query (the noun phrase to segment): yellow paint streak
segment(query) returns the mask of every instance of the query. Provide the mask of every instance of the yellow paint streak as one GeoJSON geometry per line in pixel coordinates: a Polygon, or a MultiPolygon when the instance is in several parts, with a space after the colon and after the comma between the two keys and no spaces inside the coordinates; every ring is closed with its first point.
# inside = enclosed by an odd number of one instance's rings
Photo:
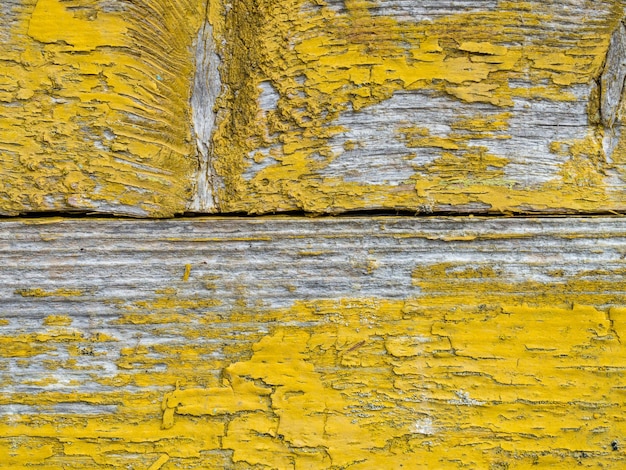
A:
{"type": "Polygon", "coordinates": [[[164,466],[168,461],[169,460],[169,456],[167,455],[163,455],[149,467],[148,470],[158,470],[164,466]]]}
{"type": "Polygon", "coordinates": [[[182,279],[186,283],[189,279],[191,271],[191,265],[186,263],[184,273],[182,279]]]}
{"type": "Polygon", "coordinates": [[[115,46],[119,47],[125,45],[124,34],[128,32],[124,24],[113,15],[103,14],[92,8],[85,8],[81,11],[74,13],[66,8],[60,0],[38,0],[36,7],[30,19],[28,33],[34,40],[44,43],[55,43],[62,40],[78,51],[91,50],[104,46],[115,46]]]}
{"type": "Polygon", "coordinates": [[[39,288],[29,288],[25,289],[18,289],[15,293],[20,295],[23,297],[32,297],[36,298],[41,297],[77,297],[83,295],[83,293],[81,290],[73,289],[66,289],[60,288],[52,291],[46,290],[39,288]]]}
{"type": "Polygon", "coordinates": [[[63,315],[48,315],[44,320],[44,325],[49,326],[67,326],[71,325],[72,321],[70,317],[63,315]]]}
{"type": "Polygon", "coordinates": [[[32,211],[69,210],[97,210],[121,214],[163,216],[183,211],[191,196],[192,176],[196,168],[195,147],[192,143],[189,104],[194,55],[191,48],[204,18],[206,2],[199,0],[146,0],[121,4],[112,9],[107,3],[84,0],[39,0],[22,2],[3,17],[4,40],[0,47],[2,62],[0,77],[0,173],[4,176],[0,185],[0,213],[9,214],[32,211]]]}

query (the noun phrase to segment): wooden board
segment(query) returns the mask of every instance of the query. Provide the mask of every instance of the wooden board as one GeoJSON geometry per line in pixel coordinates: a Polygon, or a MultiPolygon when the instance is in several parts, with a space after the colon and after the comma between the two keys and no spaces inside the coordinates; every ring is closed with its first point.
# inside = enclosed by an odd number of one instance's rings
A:
{"type": "Polygon", "coordinates": [[[562,212],[624,210],[624,150],[621,132],[624,73],[624,6],[622,1],[549,1],[513,2],[488,0],[438,1],[368,0],[278,1],[257,1],[251,16],[266,19],[253,33],[247,15],[232,34],[243,36],[249,62],[234,60],[245,53],[234,46],[224,68],[247,80],[229,88],[231,102],[224,111],[230,119],[219,120],[214,138],[214,167],[224,186],[218,194],[218,207],[228,211],[266,212],[294,209],[323,213],[367,209],[400,209],[418,212],[562,212]]]}
{"type": "Polygon", "coordinates": [[[566,213],[626,211],[624,189],[626,146],[622,132],[626,39],[622,0],[512,2],[500,0],[427,1],[379,0],[207,0],[6,0],[0,8],[0,175],[0,212],[5,214],[68,210],[162,217],[185,212],[225,212],[266,213],[297,210],[320,213],[386,209],[420,212],[566,213]]]}
{"type": "Polygon", "coordinates": [[[0,186],[0,214],[45,211],[90,211],[142,216],[162,216],[184,211],[192,197],[194,173],[198,166],[196,146],[192,134],[190,104],[196,39],[206,13],[206,2],[198,0],[145,0],[131,2],[120,0],[3,0],[0,6],[0,186]]]}
{"type": "Polygon", "coordinates": [[[203,218],[161,221],[18,219],[0,224],[0,465],[9,468],[301,468],[622,468],[625,462],[626,348],[626,218],[588,218],[500,219],[482,218],[203,218]]]}

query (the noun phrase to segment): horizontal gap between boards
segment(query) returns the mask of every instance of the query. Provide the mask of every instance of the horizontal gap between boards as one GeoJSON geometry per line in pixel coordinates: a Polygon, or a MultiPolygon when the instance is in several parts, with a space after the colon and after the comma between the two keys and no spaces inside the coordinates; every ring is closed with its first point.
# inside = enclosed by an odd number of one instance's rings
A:
{"type": "Polygon", "coordinates": [[[81,211],[56,211],[23,213],[14,216],[0,215],[0,221],[8,221],[22,219],[48,219],[55,218],[91,220],[95,219],[132,220],[157,220],[206,218],[225,219],[229,218],[238,219],[266,219],[278,217],[285,218],[330,218],[334,219],[349,218],[367,218],[402,217],[419,219],[442,218],[472,218],[507,219],[516,218],[520,219],[529,218],[575,218],[594,217],[617,218],[626,217],[626,213],[622,213],[614,211],[540,212],[509,212],[505,213],[453,212],[443,211],[426,213],[407,210],[369,210],[347,211],[339,213],[315,213],[299,210],[256,214],[241,212],[208,213],[188,212],[169,217],[160,218],[156,217],[135,217],[125,214],[105,213],[81,211]]]}

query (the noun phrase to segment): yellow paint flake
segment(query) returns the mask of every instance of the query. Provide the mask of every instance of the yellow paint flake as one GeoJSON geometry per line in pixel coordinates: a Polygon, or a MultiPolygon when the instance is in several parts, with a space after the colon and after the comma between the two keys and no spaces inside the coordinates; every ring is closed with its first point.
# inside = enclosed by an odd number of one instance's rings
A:
{"type": "Polygon", "coordinates": [[[28,288],[24,289],[18,289],[15,293],[24,297],[76,297],[84,295],[83,291],[76,289],[65,289],[61,288],[53,290],[47,290],[40,288],[28,288]]]}
{"type": "Polygon", "coordinates": [[[158,470],[164,466],[169,460],[169,455],[165,454],[161,456],[147,469],[150,470],[158,470]]]}
{"type": "Polygon", "coordinates": [[[44,320],[44,325],[49,326],[67,326],[71,325],[72,321],[70,317],[63,315],[48,315],[44,320]]]}
{"type": "Polygon", "coordinates": [[[458,150],[459,146],[453,139],[431,136],[429,130],[426,128],[416,127],[398,128],[398,133],[402,135],[406,141],[406,145],[410,148],[433,147],[450,150],[458,150]]]}
{"type": "Polygon", "coordinates": [[[186,283],[189,279],[191,271],[191,266],[190,264],[186,264],[185,266],[185,270],[182,279],[186,283]]]}
{"type": "Polygon", "coordinates": [[[507,47],[494,45],[490,43],[486,42],[464,42],[459,45],[459,50],[482,54],[501,56],[505,56],[508,51],[507,47]]]}
{"type": "Polygon", "coordinates": [[[78,51],[93,50],[99,47],[106,46],[120,47],[127,45],[124,36],[128,30],[118,14],[99,11],[95,8],[87,8],[74,13],[65,7],[60,0],[38,0],[29,22],[28,34],[34,39],[43,43],[54,43],[62,41],[78,51]]]}

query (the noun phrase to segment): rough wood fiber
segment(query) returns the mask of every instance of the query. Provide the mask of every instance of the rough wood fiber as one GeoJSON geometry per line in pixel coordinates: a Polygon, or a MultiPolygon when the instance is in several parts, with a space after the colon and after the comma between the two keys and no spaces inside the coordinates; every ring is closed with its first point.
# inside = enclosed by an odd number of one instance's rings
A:
{"type": "Polygon", "coordinates": [[[625,461],[626,339],[626,219],[421,219],[399,218],[287,219],[211,219],[167,221],[65,220],[14,220],[0,224],[0,464],[6,468],[296,468],[334,469],[411,468],[622,468],[625,461]]]}

